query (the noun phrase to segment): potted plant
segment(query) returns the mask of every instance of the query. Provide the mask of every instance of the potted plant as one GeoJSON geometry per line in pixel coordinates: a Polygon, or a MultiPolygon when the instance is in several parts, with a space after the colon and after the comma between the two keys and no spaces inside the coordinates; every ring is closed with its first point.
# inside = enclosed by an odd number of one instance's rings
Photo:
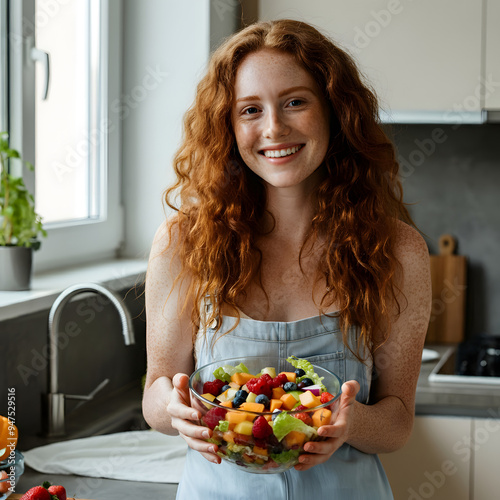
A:
{"type": "MultiPolygon", "coordinates": [[[[39,233],[46,237],[47,232],[43,229],[41,218],[35,211],[34,198],[28,191],[22,178],[11,175],[7,169],[7,164],[10,159],[21,159],[19,152],[9,147],[9,138],[7,132],[1,132],[0,137],[0,290],[16,291],[30,289],[31,284],[32,252],[40,247],[39,233]]],[[[33,171],[33,165],[26,162],[28,168],[33,171]]]]}

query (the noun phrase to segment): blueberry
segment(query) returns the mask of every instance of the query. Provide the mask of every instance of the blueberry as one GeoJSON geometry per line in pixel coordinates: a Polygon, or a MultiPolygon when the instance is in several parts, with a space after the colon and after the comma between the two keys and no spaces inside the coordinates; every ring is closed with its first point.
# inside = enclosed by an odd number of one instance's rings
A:
{"type": "Polygon", "coordinates": [[[277,409],[275,409],[272,414],[272,421],[274,421],[277,416],[278,416],[280,412],[281,414],[281,410],[277,409]]]}
{"type": "Polygon", "coordinates": [[[256,396],[255,403],[263,404],[266,408],[268,408],[270,404],[269,398],[264,394],[260,394],[256,396]]]}
{"type": "Polygon", "coordinates": [[[298,367],[295,371],[295,373],[297,376],[298,377],[302,377],[306,374],[304,370],[299,368],[298,367]]]}
{"type": "Polygon", "coordinates": [[[246,400],[249,394],[247,391],[240,389],[235,394],[235,398],[244,398],[246,400]]]}
{"type": "Polygon", "coordinates": [[[287,382],[283,385],[283,389],[287,392],[292,391],[296,391],[298,388],[296,383],[292,382],[287,382]]]}
{"type": "Polygon", "coordinates": [[[240,405],[246,401],[246,397],[235,397],[232,402],[234,408],[238,408],[240,405]]]}
{"type": "Polygon", "coordinates": [[[298,383],[298,387],[301,389],[305,387],[307,387],[312,385],[315,383],[309,378],[304,378],[303,380],[298,383]]]}
{"type": "Polygon", "coordinates": [[[221,388],[221,393],[222,393],[229,389],[230,388],[232,388],[227,384],[225,385],[221,388]]]}

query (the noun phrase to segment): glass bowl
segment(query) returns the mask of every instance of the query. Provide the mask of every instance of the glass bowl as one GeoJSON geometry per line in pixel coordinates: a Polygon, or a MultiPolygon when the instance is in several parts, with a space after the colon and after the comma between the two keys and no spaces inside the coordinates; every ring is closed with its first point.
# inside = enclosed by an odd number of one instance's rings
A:
{"type": "MultiPolygon", "coordinates": [[[[265,408],[253,406],[260,404],[262,397],[246,405],[259,391],[253,392],[246,387],[246,383],[255,388],[255,382],[244,382],[253,375],[258,377],[263,369],[272,378],[285,371],[287,381],[293,381],[296,368],[283,358],[258,356],[234,358],[216,361],[201,367],[192,374],[189,380],[191,406],[202,414],[199,424],[212,429],[214,434],[208,441],[218,445],[218,455],[225,461],[247,472],[268,474],[283,472],[298,463],[298,458],[306,442],[325,440],[316,432],[320,425],[330,425],[334,423],[339,411],[342,381],[337,375],[326,369],[316,365],[310,365],[332,397],[321,404],[316,383],[311,386],[317,399],[311,397],[307,387],[290,391],[288,386],[274,389],[265,408]],[[231,378],[231,386],[216,397],[204,391],[204,383],[215,381],[214,371],[218,369],[218,375],[225,372],[221,367],[228,370],[226,384],[232,371],[230,367],[237,367],[240,363],[244,364],[250,374],[231,378]],[[249,394],[247,401],[239,407],[231,407],[230,399],[239,390],[244,390],[249,394]]],[[[295,381],[299,382],[305,377],[303,375],[295,381]]]]}
{"type": "MultiPolygon", "coordinates": [[[[9,497],[12,492],[14,492],[15,487],[24,471],[24,457],[20,451],[16,450],[5,459],[0,462],[0,471],[6,473],[7,477],[0,479],[0,500],[4,500],[9,497]]],[[[6,474],[2,474],[3,477],[6,474]]]]}

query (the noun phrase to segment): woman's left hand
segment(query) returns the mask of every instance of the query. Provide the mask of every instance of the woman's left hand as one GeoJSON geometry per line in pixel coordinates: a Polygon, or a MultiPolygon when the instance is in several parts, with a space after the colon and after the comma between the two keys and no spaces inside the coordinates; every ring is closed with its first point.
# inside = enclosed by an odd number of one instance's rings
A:
{"type": "Polygon", "coordinates": [[[334,452],[344,444],[348,438],[353,405],[357,394],[360,389],[359,382],[352,380],[345,382],[342,386],[342,390],[339,413],[334,424],[321,426],[318,430],[318,435],[328,438],[323,441],[307,442],[304,448],[305,453],[300,455],[299,462],[294,468],[299,471],[304,471],[316,465],[326,462],[334,452]]]}

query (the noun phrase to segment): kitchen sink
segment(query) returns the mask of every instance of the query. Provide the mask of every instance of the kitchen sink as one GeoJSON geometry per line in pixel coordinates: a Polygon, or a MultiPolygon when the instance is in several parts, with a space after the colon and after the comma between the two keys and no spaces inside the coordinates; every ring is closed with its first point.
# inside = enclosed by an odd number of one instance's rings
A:
{"type": "Polygon", "coordinates": [[[455,384],[463,386],[484,387],[490,387],[500,386],[500,377],[492,376],[477,376],[457,374],[458,359],[456,347],[451,347],[446,351],[430,374],[428,378],[429,383],[435,385],[444,385],[455,384]]]}

